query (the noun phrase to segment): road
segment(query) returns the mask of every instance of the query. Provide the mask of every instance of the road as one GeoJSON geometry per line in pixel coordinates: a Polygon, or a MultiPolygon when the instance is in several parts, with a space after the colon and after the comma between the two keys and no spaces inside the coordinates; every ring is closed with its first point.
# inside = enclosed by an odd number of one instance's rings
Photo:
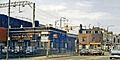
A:
{"type": "MultiPolygon", "coordinates": [[[[52,57],[48,58],[44,57],[45,58],[37,57],[26,58],[22,58],[22,59],[21,58],[17,59],[19,58],[14,59],[10,59],[10,60],[110,60],[109,57],[110,56],[71,56],[65,57],[66,56],[62,57],[58,57],[50,58],[52,57]]],[[[3,58],[3,60],[4,60],[4,59],[3,58]]],[[[118,60],[119,60],[119,59],[118,58],[118,60]]]]}
{"type": "Polygon", "coordinates": [[[63,57],[57,58],[45,59],[48,60],[109,60],[109,57],[107,56],[73,56],[69,57],[63,57]]]}

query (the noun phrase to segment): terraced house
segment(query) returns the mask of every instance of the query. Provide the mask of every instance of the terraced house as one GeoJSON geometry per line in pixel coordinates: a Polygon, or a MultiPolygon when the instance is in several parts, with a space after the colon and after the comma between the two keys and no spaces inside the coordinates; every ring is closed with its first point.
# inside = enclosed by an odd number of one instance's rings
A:
{"type": "Polygon", "coordinates": [[[83,29],[82,26],[83,25],[80,25],[79,36],[78,34],[79,44],[79,49],[92,49],[101,48],[102,46],[102,42],[103,38],[102,31],[99,27],[94,27],[91,29],[92,28],[87,29],[83,29]]]}

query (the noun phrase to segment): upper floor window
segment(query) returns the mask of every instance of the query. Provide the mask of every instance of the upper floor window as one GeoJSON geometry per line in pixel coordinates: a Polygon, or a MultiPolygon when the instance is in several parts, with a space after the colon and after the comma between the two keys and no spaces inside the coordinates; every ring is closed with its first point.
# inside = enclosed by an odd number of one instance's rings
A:
{"type": "Polygon", "coordinates": [[[115,42],[115,37],[114,39],[114,44],[115,42]]]}
{"type": "Polygon", "coordinates": [[[98,31],[95,31],[95,34],[98,34],[98,31]]]}
{"type": "Polygon", "coordinates": [[[82,30],[80,30],[79,33],[82,33],[82,30]]]}
{"type": "Polygon", "coordinates": [[[86,31],[82,31],[83,34],[86,34],[86,31]]]}
{"type": "Polygon", "coordinates": [[[86,34],[90,32],[88,31],[86,31],[86,34]]]}
{"type": "Polygon", "coordinates": [[[118,43],[120,43],[120,39],[118,39],[118,43]]]}
{"type": "Polygon", "coordinates": [[[83,37],[82,39],[83,43],[86,39],[86,37],[83,37]]]}

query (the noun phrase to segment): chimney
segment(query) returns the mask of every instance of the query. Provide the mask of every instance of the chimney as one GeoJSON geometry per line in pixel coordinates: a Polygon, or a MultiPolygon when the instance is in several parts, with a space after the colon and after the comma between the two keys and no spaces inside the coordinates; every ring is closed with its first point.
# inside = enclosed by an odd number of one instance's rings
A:
{"type": "Polygon", "coordinates": [[[82,30],[82,24],[80,24],[80,30],[82,30]]]}

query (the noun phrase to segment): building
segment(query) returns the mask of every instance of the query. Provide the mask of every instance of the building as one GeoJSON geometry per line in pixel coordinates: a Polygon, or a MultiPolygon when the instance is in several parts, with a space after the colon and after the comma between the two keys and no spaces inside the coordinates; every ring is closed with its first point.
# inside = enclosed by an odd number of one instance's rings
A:
{"type": "Polygon", "coordinates": [[[84,29],[83,30],[82,25],[80,25],[80,28],[78,36],[79,42],[79,49],[90,49],[101,48],[102,44],[102,42],[103,38],[101,37],[103,37],[101,29],[98,27],[94,27],[91,29],[84,29]]]}
{"type": "Polygon", "coordinates": [[[114,35],[113,38],[112,42],[112,46],[119,45],[120,47],[120,35],[114,35]]]}
{"type": "Polygon", "coordinates": [[[106,51],[109,51],[110,47],[111,49],[112,43],[114,41],[115,35],[114,36],[113,32],[108,32],[108,31],[104,29],[102,30],[103,36],[102,49],[106,51]]]}
{"type": "MultiPolygon", "coordinates": [[[[14,28],[27,27],[32,27],[32,23],[30,22],[19,19],[11,17],[10,16],[10,20],[9,23],[10,21],[9,26],[10,28],[14,28]]],[[[0,27],[8,28],[8,16],[6,15],[0,14],[0,27]]],[[[35,27],[38,27],[39,25],[39,21],[35,21],[35,27]]]]}
{"type": "MultiPolygon", "coordinates": [[[[38,21],[37,21],[35,25],[36,25],[33,29],[32,24],[31,22],[24,21],[19,19],[13,18],[11,16],[10,20],[9,37],[10,38],[9,41],[9,53],[10,53],[12,54],[8,57],[14,58],[12,57],[23,57],[28,56],[45,55],[43,56],[51,54],[62,54],[60,53],[64,54],[68,52],[75,52],[75,41],[77,37],[78,36],[74,34],[70,34],[63,30],[51,27],[52,26],[47,27],[43,25],[40,25],[38,21]]],[[[8,22],[7,18],[9,18],[5,15],[0,15],[0,26],[6,28],[7,30],[8,26],[7,24],[8,22]]],[[[6,47],[7,49],[6,44],[7,40],[5,40],[5,44],[0,50],[3,50],[1,51],[0,51],[0,55],[1,53],[4,58],[7,51],[6,52],[6,47]]]]}
{"type": "Polygon", "coordinates": [[[17,49],[17,52],[24,51],[26,52],[24,52],[27,56],[27,53],[30,53],[31,53],[31,52],[35,54],[46,55],[47,52],[49,54],[47,55],[52,54],[60,54],[58,53],[62,54],[60,53],[64,54],[68,52],[75,52],[75,41],[77,37],[77,35],[71,34],[67,34],[66,31],[65,31],[51,27],[38,27],[34,28],[11,28],[10,31],[10,45],[8,45],[12,48],[10,49],[14,51],[12,52],[16,52],[17,49]],[[35,50],[34,51],[30,51],[28,52],[28,48],[30,48],[31,46],[31,50],[35,50]]]}

